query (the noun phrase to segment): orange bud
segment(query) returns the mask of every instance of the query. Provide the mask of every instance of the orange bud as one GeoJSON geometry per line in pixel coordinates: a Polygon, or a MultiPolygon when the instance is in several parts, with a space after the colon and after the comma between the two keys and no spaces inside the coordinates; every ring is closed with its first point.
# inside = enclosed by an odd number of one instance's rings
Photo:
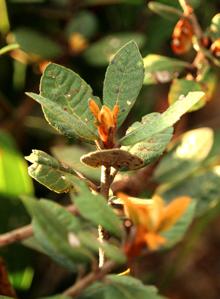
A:
{"type": "Polygon", "coordinates": [[[180,55],[185,53],[189,51],[192,45],[193,29],[191,23],[185,18],[183,18],[179,20],[174,28],[174,30],[172,36],[172,41],[171,46],[174,53],[180,55]]]}
{"type": "Polygon", "coordinates": [[[101,124],[105,124],[105,125],[107,129],[115,127],[114,119],[113,114],[113,113],[108,107],[104,105],[105,106],[102,106],[99,116],[99,121],[101,124]]]}
{"type": "Polygon", "coordinates": [[[99,115],[100,111],[100,110],[98,106],[94,100],[92,99],[90,99],[89,102],[89,108],[92,113],[93,113],[94,117],[98,120],[99,115]]]}
{"type": "Polygon", "coordinates": [[[116,104],[113,109],[113,117],[115,125],[116,127],[117,121],[119,110],[119,106],[116,104]]]}
{"type": "Polygon", "coordinates": [[[92,98],[89,102],[89,108],[90,110],[93,114],[96,119],[96,124],[100,138],[103,142],[106,147],[109,148],[114,145],[113,144],[114,134],[116,129],[117,123],[117,118],[119,110],[118,104],[114,106],[113,111],[111,109],[104,105],[102,106],[101,111],[95,101],[92,98]]]}

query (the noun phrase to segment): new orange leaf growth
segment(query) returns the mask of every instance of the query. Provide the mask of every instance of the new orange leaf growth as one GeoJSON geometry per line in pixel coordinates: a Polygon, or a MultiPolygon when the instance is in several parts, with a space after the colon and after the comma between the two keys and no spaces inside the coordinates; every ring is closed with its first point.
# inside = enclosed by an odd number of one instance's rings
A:
{"type": "Polygon", "coordinates": [[[174,28],[173,34],[172,35],[172,39],[171,46],[174,53],[179,55],[184,54],[189,51],[192,45],[193,29],[191,23],[185,18],[181,18],[177,23],[174,28]]]}
{"type": "Polygon", "coordinates": [[[101,109],[100,111],[100,109],[94,100],[91,99],[89,102],[89,107],[95,118],[97,122],[96,123],[96,127],[97,125],[99,135],[105,147],[109,148],[113,146],[113,140],[117,125],[117,119],[119,110],[119,106],[116,104],[112,110],[106,106],[104,104],[101,109]]]}
{"type": "Polygon", "coordinates": [[[116,195],[123,201],[124,207],[124,211],[126,216],[132,221],[135,228],[135,233],[134,237],[125,244],[125,252],[129,258],[139,255],[142,249],[147,246],[148,250],[155,250],[157,249],[166,242],[166,239],[160,234],[169,229],[179,220],[186,210],[190,202],[190,198],[185,196],[176,198],[172,202],[167,205],[165,205],[161,197],[155,195],[152,200],[147,200],[128,197],[126,194],[120,193],[116,195]]]}

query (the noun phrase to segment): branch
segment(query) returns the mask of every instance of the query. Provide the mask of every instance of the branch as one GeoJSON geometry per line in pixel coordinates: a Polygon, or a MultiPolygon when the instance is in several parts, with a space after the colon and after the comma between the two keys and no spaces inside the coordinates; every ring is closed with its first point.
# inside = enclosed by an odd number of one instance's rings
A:
{"type": "Polygon", "coordinates": [[[204,38],[204,34],[202,29],[198,21],[193,9],[189,3],[188,4],[188,0],[179,0],[180,6],[182,7],[184,14],[185,17],[188,18],[192,25],[193,29],[196,39],[196,46],[198,47],[198,51],[196,56],[193,62],[193,65],[199,65],[200,61],[202,60],[205,62],[207,62],[207,50],[203,47],[202,40],[203,36],[204,38]]]}
{"type": "MultiPolygon", "coordinates": [[[[30,224],[14,230],[13,230],[7,233],[3,234],[0,235],[0,247],[3,247],[12,244],[12,243],[22,241],[32,236],[33,234],[33,228],[31,224],[30,224]]],[[[72,205],[71,205],[66,208],[66,209],[73,214],[77,214],[77,212],[76,208],[72,205]]]]}
{"type": "Polygon", "coordinates": [[[194,13],[193,9],[190,5],[187,0],[179,0],[179,2],[183,10],[184,14],[185,17],[189,19],[191,23],[196,37],[197,37],[199,49],[201,50],[203,48],[201,44],[201,39],[203,36],[204,35],[200,25],[198,22],[196,15],[194,13]]]}
{"type": "MultiPolygon", "coordinates": [[[[109,191],[112,180],[111,179],[111,168],[109,167],[102,166],[101,169],[101,183],[100,194],[102,194],[107,200],[108,202],[109,196],[109,191]]],[[[98,241],[99,239],[100,243],[104,243],[103,242],[105,238],[105,232],[101,225],[99,225],[98,228],[98,241]]],[[[99,248],[99,266],[100,268],[103,267],[105,259],[104,252],[105,251],[101,248],[99,248]]]]}
{"type": "Polygon", "coordinates": [[[102,268],[97,270],[90,273],[86,276],[80,280],[74,285],[65,291],[64,292],[63,294],[69,296],[74,297],[80,294],[83,290],[94,282],[100,280],[102,280],[104,276],[108,273],[116,266],[115,262],[111,261],[109,261],[105,263],[102,268]]]}

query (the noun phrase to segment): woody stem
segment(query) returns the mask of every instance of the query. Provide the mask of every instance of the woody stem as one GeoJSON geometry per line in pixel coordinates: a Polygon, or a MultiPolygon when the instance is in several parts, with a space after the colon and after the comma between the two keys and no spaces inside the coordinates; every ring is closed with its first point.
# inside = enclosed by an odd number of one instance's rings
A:
{"type": "MultiPolygon", "coordinates": [[[[109,191],[112,180],[111,179],[111,168],[109,167],[102,166],[101,169],[101,183],[100,194],[101,194],[106,198],[107,202],[109,198],[109,191]]],[[[98,238],[101,243],[104,241],[105,237],[105,233],[101,225],[99,225],[98,229],[98,233],[99,237],[98,238]]],[[[104,252],[100,247],[99,252],[99,268],[103,267],[104,261],[105,261],[104,256],[104,252]]]]}

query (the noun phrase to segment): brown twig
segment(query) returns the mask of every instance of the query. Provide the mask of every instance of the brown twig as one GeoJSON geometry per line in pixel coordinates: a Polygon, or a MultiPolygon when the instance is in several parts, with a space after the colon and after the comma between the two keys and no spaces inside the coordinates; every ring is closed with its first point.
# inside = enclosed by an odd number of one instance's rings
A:
{"type": "Polygon", "coordinates": [[[100,280],[102,280],[104,276],[108,273],[116,266],[115,262],[111,261],[108,261],[103,265],[101,269],[97,269],[97,270],[90,273],[86,276],[80,280],[71,287],[66,290],[63,294],[69,296],[74,297],[80,294],[83,290],[94,282],[100,280]]]}
{"type": "MultiPolygon", "coordinates": [[[[3,247],[12,244],[12,243],[22,241],[32,236],[33,234],[33,228],[31,224],[30,224],[14,230],[13,230],[7,233],[3,234],[0,235],[0,247],[3,247]]],[[[66,209],[73,214],[77,214],[77,212],[76,208],[72,205],[71,205],[66,208],[66,209]]]]}
{"type": "Polygon", "coordinates": [[[187,0],[179,0],[179,2],[183,10],[184,14],[185,17],[189,18],[192,24],[194,31],[195,34],[197,38],[201,39],[203,36],[203,32],[198,22],[196,15],[194,13],[193,9],[190,5],[187,0]]]}
{"type": "MultiPolygon", "coordinates": [[[[183,10],[185,18],[186,17],[191,22],[196,40],[196,42],[198,49],[198,53],[196,57],[194,61],[197,62],[202,60],[200,59],[204,59],[206,62],[206,52],[202,44],[202,39],[204,35],[203,31],[198,21],[193,9],[190,5],[187,0],[179,0],[179,2],[183,10]],[[199,58],[197,58],[198,55],[199,58]]],[[[193,64],[195,64],[194,62],[193,64]]]]}

